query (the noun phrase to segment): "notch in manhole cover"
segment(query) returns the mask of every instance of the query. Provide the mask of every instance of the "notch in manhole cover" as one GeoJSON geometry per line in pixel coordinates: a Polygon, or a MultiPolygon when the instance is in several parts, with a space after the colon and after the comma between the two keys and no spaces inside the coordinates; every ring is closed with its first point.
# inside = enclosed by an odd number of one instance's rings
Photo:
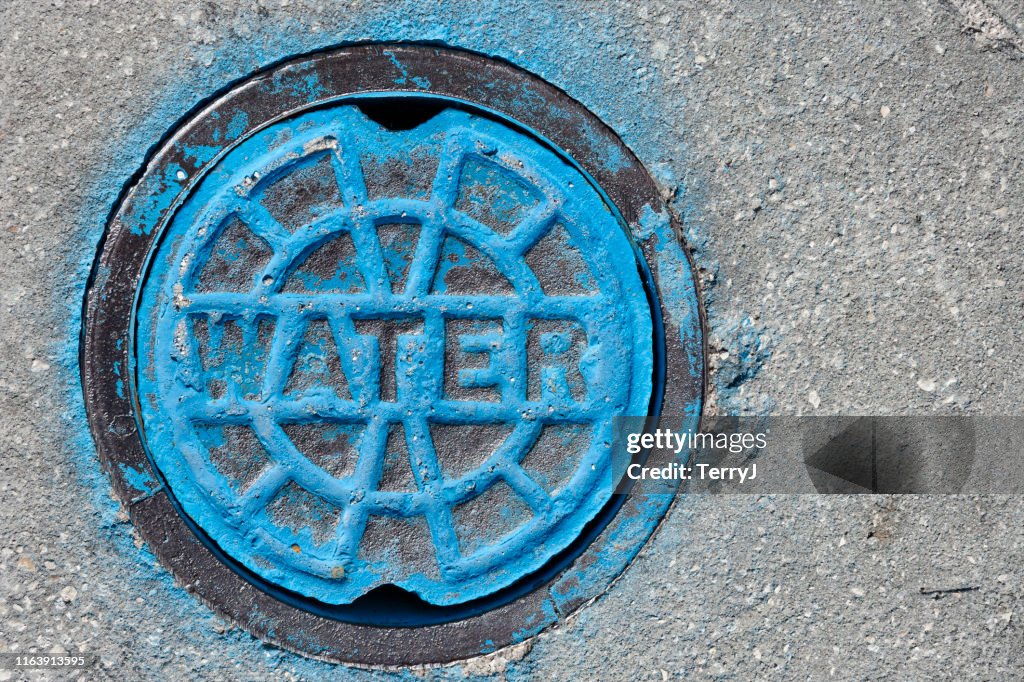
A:
{"type": "Polygon", "coordinates": [[[290,62],[240,84],[179,126],[118,205],[99,255],[87,299],[82,371],[90,422],[102,457],[140,532],[179,580],[209,604],[264,639],[313,656],[370,664],[440,662],[480,654],[527,638],[601,593],[645,543],[670,502],[665,496],[615,495],[610,463],[612,419],[633,414],[698,415],[704,374],[700,317],[690,268],[651,180],[620,139],[584,108],[545,82],[508,65],[464,52],[408,46],[355,46],[290,62]]]}

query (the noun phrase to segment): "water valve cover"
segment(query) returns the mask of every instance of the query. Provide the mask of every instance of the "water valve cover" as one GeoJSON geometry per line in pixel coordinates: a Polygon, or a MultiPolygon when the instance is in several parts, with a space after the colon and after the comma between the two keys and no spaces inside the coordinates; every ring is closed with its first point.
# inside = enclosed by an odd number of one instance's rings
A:
{"type": "Polygon", "coordinates": [[[329,604],[345,604],[386,583],[401,587],[441,606],[485,596],[533,572],[565,547],[611,498],[610,441],[613,416],[644,414],[651,399],[653,359],[651,313],[630,242],[612,213],[580,173],[530,137],[482,116],[450,108],[412,130],[390,131],[371,120],[353,103],[292,117],[260,131],[227,154],[187,198],[170,223],[141,293],[135,350],[142,425],[153,460],[186,513],[219,545],[254,572],[282,587],[329,604]]]}
{"type": "Polygon", "coordinates": [[[360,45],[299,57],[248,78],[188,114],[155,150],[115,205],[87,290],[81,356],[83,391],[97,450],[136,528],[179,582],[213,608],[266,641],[318,658],[376,665],[431,663],[469,657],[523,641],[599,596],[632,560],[660,522],[672,498],[644,481],[622,488],[611,463],[616,418],[675,415],[681,429],[697,426],[705,378],[701,317],[692,268],[657,186],[622,141],[592,113],[551,85],[508,64],[462,51],[411,45],[360,45]]]}

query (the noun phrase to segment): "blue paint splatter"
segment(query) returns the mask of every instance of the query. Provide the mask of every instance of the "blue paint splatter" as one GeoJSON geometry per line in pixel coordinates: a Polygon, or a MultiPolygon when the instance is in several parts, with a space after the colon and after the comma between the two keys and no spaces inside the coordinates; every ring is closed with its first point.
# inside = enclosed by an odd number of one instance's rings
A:
{"type": "Polygon", "coordinates": [[[401,76],[395,79],[394,83],[398,85],[403,85],[410,81],[419,88],[424,89],[430,88],[430,81],[425,77],[419,76],[409,77],[408,70],[399,60],[392,51],[385,51],[384,53],[395,67],[400,71],[401,76]]]}

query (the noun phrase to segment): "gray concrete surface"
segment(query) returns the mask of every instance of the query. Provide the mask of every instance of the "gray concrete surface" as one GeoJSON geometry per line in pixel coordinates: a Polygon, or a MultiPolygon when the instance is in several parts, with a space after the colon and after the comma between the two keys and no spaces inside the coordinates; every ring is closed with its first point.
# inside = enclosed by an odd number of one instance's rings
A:
{"type": "MultiPolygon", "coordinates": [[[[844,414],[1021,413],[1024,285],[1022,161],[1024,61],[1019,47],[1020,7],[1013,2],[565,2],[242,2],[44,0],[0,6],[0,415],[0,650],[93,651],[103,658],[95,679],[384,679],[393,673],[357,671],[313,662],[267,647],[217,618],[185,594],[138,544],[110,498],[87,437],[74,377],[77,314],[87,270],[108,209],[150,145],[189,108],[225,83],[291,54],[350,40],[430,39],[510,58],[564,88],[616,128],[674,198],[704,274],[715,367],[714,402],[723,411],[844,414]]],[[[573,620],[511,653],[444,669],[395,676],[511,679],[962,679],[1015,680],[1024,675],[1023,503],[1016,497],[689,497],[679,500],[657,536],[612,591],[573,620]],[[966,585],[978,590],[934,598],[918,590],[966,585]]]]}

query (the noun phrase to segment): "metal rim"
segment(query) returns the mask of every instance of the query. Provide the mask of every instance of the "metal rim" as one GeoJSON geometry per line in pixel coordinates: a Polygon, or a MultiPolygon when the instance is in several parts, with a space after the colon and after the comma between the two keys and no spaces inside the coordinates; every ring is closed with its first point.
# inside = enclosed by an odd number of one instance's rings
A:
{"type": "Polygon", "coordinates": [[[527,130],[570,158],[618,211],[652,272],[664,325],[662,406],[651,411],[699,419],[704,373],[702,318],[689,259],[676,241],[678,229],[649,175],[616,135],[584,107],[553,86],[513,66],[464,51],[421,46],[376,44],[346,47],[288,61],[244,81],[187,118],[160,147],[116,207],[99,251],[85,301],[81,362],[83,387],[91,429],[105,468],[139,532],[178,580],[209,606],[267,641],[308,656],[367,665],[401,665],[445,662],[485,653],[525,640],[600,595],[624,569],[654,531],[671,501],[671,496],[645,496],[645,483],[636,485],[568,567],[502,605],[447,622],[417,627],[385,627],[344,622],[290,603],[242,578],[226,558],[198,537],[151,466],[136,420],[137,404],[131,380],[132,325],[135,297],[146,271],[146,262],[178,202],[225,152],[261,128],[305,110],[355,96],[424,95],[452,100],[485,110],[527,130]],[[244,124],[229,137],[219,138],[224,115],[244,112],[244,124]],[[663,254],[669,238],[679,253],[667,262],[663,254]],[[652,223],[661,221],[668,233],[652,239],[652,223]],[[688,306],[685,316],[671,306],[688,306]],[[689,274],[689,287],[678,285],[689,274]]]}

